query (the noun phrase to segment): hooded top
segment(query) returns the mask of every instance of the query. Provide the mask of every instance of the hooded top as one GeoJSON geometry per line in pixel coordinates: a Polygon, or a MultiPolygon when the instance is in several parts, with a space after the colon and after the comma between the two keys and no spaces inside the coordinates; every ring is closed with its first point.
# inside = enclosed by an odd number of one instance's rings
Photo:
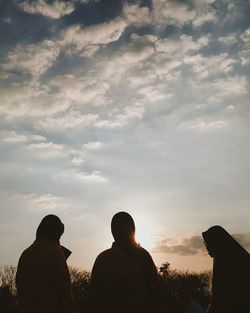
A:
{"type": "Polygon", "coordinates": [[[111,230],[115,241],[110,249],[104,251],[97,257],[92,270],[91,281],[92,297],[93,311],[99,313],[157,313],[158,311],[160,288],[160,280],[154,263],[149,253],[138,245],[135,240],[135,225],[131,216],[125,212],[120,212],[113,216],[111,224],[111,230]]]}
{"type": "Polygon", "coordinates": [[[64,230],[64,226],[58,217],[54,215],[47,215],[41,222],[37,229],[36,235],[36,239],[33,244],[24,251],[21,256],[18,263],[16,278],[16,282],[18,299],[18,313],[53,313],[57,312],[64,313],[73,313],[74,304],[71,292],[71,282],[65,256],[59,241],[64,230]]]}
{"type": "Polygon", "coordinates": [[[220,313],[248,312],[250,309],[249,295],[250,285],[250,255],[225,229],[220,226],[214,226],[202,233],[206,247],[211,257],[213,257],[213,267],[212,290],[213,300],[209,312],[220,313]]]}

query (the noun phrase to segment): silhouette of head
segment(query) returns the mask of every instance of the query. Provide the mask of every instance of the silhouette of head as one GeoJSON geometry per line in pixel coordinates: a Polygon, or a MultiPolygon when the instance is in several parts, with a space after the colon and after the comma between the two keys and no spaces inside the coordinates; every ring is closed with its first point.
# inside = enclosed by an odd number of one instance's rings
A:
{"type": "Polygon", "coordinates": [[[55,215],[50,214],[44,217],[40,223],[37,229],[36,236],[37,239],[42,239],[54,242],[59,242],[60,238],[62,235],[64,231],[64,225],[61,221],[60,218],[55,215]]]}
{"type": "Polygon", "coordinates": [[[125,212],[119,212],[113,216],[111,223],[111,229],[115,242],[122,244],[134,244],[135,242],[135,224],[133,219],[130,214],[129,214],[125,212]]]}
{"type": "Polygon", "coordinates": [[[202,233],[203,239],[204,237],[204,242],[210,256],[214,258],[232,258],[240,256],[245,256],[249,255],[247,251],[222,227],[217,225],[213,226],[206,231],[202,233]]]}

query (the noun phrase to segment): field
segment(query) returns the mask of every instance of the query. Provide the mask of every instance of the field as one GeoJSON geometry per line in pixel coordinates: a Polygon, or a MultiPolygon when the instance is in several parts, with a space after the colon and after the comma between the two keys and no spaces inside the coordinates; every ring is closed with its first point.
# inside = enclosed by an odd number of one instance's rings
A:
{"type": "MultiPolygon", "coordinates": [[[[180,271],[175,269],[171,269],[170,264],[166,261],[158,270],[162,280],[162,286],[161,305],[163,313],[180,313],[184,312],[191,299],[201,304],[205,309],[208,305],[211,298],[210,288],[211,284],[211,272],[206,271],[197,273],[198,272],[180,271]]],[[[5,313],[16,313],[16,297],[15,278],[16,268],[13,266],[4,266],[0,268],[0,312],[5,313]]],[[[70,269],[72,284],[72,290],[79,313],[88,312],[90,311],[89,305],[90,285],[90,273],[77,268],[71,268],[70,269]]]]}

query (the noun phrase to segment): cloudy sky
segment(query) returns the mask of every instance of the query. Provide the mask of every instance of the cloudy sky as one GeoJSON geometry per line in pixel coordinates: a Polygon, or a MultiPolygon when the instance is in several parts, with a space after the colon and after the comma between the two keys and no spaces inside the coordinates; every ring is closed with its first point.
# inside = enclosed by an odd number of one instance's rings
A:
{"type": "Polygon", "coordinates": [[[119,211],[128,211],[136,220],[138,241],[151,252],[157,266],[167,260],[173,267],[196,270],[207,269],[212,263],[204,250],[200,233],[215,224],[222,225],[249,249],[250,245],[250,99],[249,95],[250,69],[250,2],[243,0],[145,0],[131,1],[109,0],[51,0],[0,1],[0,202],[0,263],[16,265],[20,252],[34,241],[35,230],[42,217],[51,212],[60,216],[66,228],[61,242],[73,251],[69,264],[90,270],[97,254],[111,245],[110,222],[113,214],[119,211]]]}

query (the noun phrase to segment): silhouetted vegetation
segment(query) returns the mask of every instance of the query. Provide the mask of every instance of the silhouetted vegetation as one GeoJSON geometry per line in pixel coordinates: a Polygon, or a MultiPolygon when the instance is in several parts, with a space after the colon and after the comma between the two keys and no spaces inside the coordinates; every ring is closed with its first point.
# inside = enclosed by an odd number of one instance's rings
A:
{"type": "Polygon", "coordinates": [[[159,269],[159,274],[161,275],[163,282],[163,300],[164,313],[178,313],[184,312],[188,304],[191,299],[201,304],[206,309],[211,299],[210,286],[211,276],[211,272],[207,271],[199,272],[181,271],[174,269],[170,269],[170,264],[166,261],[159,269]]]}
{"type": "MultiPolygon", "coordinates": [[[[206,308],[211,299],[210,288],[211,272],[206,271],[198,273],[194,272],[176,270],[170,268],[170,264],[166,262],[158,269],[163,283],[162,296],[162,305],[164,313],[179,313],[183,312],[190,299],[192,299],[198,302],[206,308]]],[[[16,268],[13,266],[4,266],[0,268],[0,312],[7,313],[16,313],[16,299],[15,276],[16,268]]],[[[71,266],[70,271],[72,283],[72,291],[76,302],[77,308],[79,312],[89,312],[90,273],[71,266]]]]}

